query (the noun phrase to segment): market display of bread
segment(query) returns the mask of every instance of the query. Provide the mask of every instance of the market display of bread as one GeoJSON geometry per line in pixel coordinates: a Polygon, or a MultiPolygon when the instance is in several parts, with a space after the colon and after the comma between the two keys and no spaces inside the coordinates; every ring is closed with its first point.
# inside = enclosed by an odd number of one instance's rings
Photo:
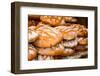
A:
{"type": "MultiPolygon", "coordinates": [[[[33,15],[29,15],[28,18],[28,42],[29,46],[27,47],[29,47],[28,52],[28,59],[29,61],[36,60],[47,60],[64,59],[87,58],[88,54],[88,30],[87,25],[82,25],[87,23],[84,23],[81,24],[79,19],[81,19],[81,17],[78,19],[77,17],[61,16],[43,16],[33,15]]],[[[85,22],[87,20],[83,21],[85,22]]],[[[86,18],[82,19],[83,20],[86,18]]]]}

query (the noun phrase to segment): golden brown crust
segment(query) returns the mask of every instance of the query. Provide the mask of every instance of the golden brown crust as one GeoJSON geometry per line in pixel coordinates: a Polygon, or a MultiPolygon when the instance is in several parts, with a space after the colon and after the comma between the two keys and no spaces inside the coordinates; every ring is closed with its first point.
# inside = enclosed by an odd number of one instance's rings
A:
{"type": "Polygon", "coordinates": [[[71,25],[74,31],[75,30],[77,32],[77,36],[82,37],[86,37],[88,33],[87,30],[88,29],[84,26],[79,24],[73,24],[71,25]]]}
{"type": "Polygon", "coordinates": [[[73,54],[74,52],[75,51],[71,49],[67,49],[55,48],[40,48],[38,53],[41,55],[54,56],[68,56],[73,54]]]}
{"type": "Polygon", "coordinates": [[[75,50],[69,48],[65,48],[64,54],[66,55],[64,56],[69,56],[74,54],[75,52],[75,50]]]}
{"type": "Polygon", "coordinates": [[[88,45],[88,41],[87,38],[80,38],[78,42],[79,42],[79,45],[88,45]]]}
{"type": "Polygon", "coordinates": [[[68,40],[72,40],[76,38],[77,34],[74,30],[69,30],[71,31],[62,32],[64,39],[68,40]]]}
{"type": "Polygon", "coordinates": [[[39,36],[38,33],[37,33],[33,30],[28,30],[28,42],[34,42],[38,37],[39,36]]]}
{"type": "Polygon", "coordinates": [[[51,27],[44,24],[44,26],[40,26],[40,27],[36,29],[36,31],[39,35],[38,39],[33,43],[35,46],[40,47],[46,47],[44,48],[48,47],[47,48],[50,47],[51,47],[55,45],[61,41],[62,39],[62,35],[59,31],[54,28],[51,27]]]}
{"type": "Polygon", "coordinates": [[[79,37],[86,37],[87,35],[88,34],[86,29],[79,29],[77,32],[79,37]]]}
{"type": "Polygon", "coordinates": [[[71,26],[59,26],[55,28],[58,30],[62,33],[64,39],[68,40],[72,40],[76,38],[77,34],[78,33],[74,30],[73,30],[71,26]]]}
{"type": "Polygon", "coordinates": [[[40,19],[42,22],[50,24],[52,26],[58,26],[63,24],[67,24],[64,22],[77,22],[77,19],[73,17],[69,17],[65,16],[66,17],[56,16],[40,16],[40,19]]]}
{"type": "Polygon", "coordinates": [[[42,22],[50,24],[52,26],[56,26],[61,25],[62,21],[62,17],[58,16],[41,16],[40,19],[42,22]]]}

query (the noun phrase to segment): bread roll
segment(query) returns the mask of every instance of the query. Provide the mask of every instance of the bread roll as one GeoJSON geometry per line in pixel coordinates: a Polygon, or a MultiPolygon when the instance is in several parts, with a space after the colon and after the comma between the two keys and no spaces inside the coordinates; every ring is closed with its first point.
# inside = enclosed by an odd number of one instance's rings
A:
{"type": "Polygon", "coordinates": [[[76,38],[77,34],[78,33],[74,30],[73,30],[71,26],[57,26],[59,27],[54,27],[61,32],[63,36],[63,39],[68,40],[72,40],[76,38]]]}
{"type": "Polygon", "coordinates": [[[50,24],[52,26],[58,26],[62,24],[64,24],[63,17],[57,16],[41,16],[40,19],[42,22],[50,24]]]}
{"type": "Polygon", "coordinates": [[[78,42],[80,46],[81,45],[88,45],[88,41],[87,38],[79,38],[78,42]]]}
{"type": "Polygon", "coordinates": [[[28,60],[30,61],[34,60],[37,56],[37,49],[36,51],[35,47],[29,46],[28,51],[28,60]]]}
{"type": "Polygon", "coordinates": [[[72,48],[78,45],[78,43],[77,39],[73,39],[75,40],[65,41],[63,41],[63,43],[64,47],[67,47],[72,48]]]}
{"type": "Polygon", "coordinates": [[[73,17],[67,16],[63,17],[64,19],[64,21],[69,22],[77,22],[77,19],[73,17]]]}
{"type": "Polygon", "coordinates": [[[33,43],[35,46],[40,47],[48,48],[54,46],[58,43],[61,42],[62,38],[63,39],[61,32],[60,32],[54,28],[46,25],[44,23],[43,25],[39,27],[36,29],[36,33],[40,34],[39,35],[38,39],[33,43]]]}
{"type": "Polygon", "coordinates": [[[39,36],[38,33],[37,33],[33,30],[28,30],[28,42],[34,42],[38,37],[39,36]]]}

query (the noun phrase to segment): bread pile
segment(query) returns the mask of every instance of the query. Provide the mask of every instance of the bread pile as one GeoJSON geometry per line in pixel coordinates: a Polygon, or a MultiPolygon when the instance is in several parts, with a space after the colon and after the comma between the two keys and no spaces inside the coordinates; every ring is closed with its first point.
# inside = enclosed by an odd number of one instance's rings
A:
{"type": "Polygon", "coordinates": [[[28,20],[28,45],[29,43],[28,50],[28,59],[29,61],[36,60],[47,60],[64,59],[68,59],[81,58],[85,58],[87,57],[88,43],[88,30],[86,26],[88,25],[83,25],[78,23],[79,19],[78,19],[74,17],[69,17],[65,16],[67,17],[59,16],[43,16],[29,15],[28,20]]]}

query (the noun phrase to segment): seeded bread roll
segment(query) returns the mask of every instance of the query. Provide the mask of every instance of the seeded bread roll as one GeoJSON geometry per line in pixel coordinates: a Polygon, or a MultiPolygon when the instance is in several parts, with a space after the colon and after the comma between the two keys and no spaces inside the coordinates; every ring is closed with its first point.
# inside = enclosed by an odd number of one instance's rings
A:
{"type": "Polygon", "coordinates": [[[54,28],[44,24],[43,23],[40,27],[40,23],[39,26],[36,30],[36,33],[40,34],[39,35],[38,39],[33,43],[35,46],[40,47],[48,48],[54,46],[60,42],[61,42],[61,41],[63,38],[61,32],[60,32],[54,28]]]}

